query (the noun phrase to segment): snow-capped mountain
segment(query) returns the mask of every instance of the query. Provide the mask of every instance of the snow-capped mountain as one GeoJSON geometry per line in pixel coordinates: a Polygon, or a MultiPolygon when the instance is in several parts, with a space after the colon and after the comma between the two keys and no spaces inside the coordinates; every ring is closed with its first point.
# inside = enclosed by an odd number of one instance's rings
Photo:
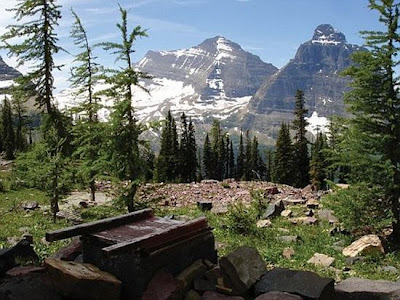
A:
{"type": "Polygon", "coordinates": [[[245,51],[237,44],[222,37],[218,36],[207,40],[197,46],[187,49],[172,51],[148,52],[144,58],[137,63],[137,68],[153,76],[152,80],[144,81],[143,85],[149,90],[148,94],[142,91],[137,91],[134,98],[139,119],[145,121],[164,117],[168,109],[177,114],[183,111],[188,115],[200,120],[209,116],[217,117],[224,119],[248,104],[251,97],[257,90],[263,81],[279,70],[271,64],[263,62],[259,57],[245,51]]]}
{"type": "Polygon", "coordinates": [[[22,74],[15,69],[7,65],[1,57],[0,58],[0,95],[5,93],[5,89],[9,87],[14,83],[13,79],[14,79],[22,74]]]}
{"type": "Polygon", "coordinates": [[[315,29],[312,39],[306,42],[299,47],[295,56],[281,69],[270,78],[266,79],[249,103],[250,113],[245,117],[244,128],[253,128],[256,124],[261,128],[268,128],[272,131],[284,121],[289,122],[293,117],[292,111],[294,107],[296,90],[300,89],[304,92],[306,105],[310,115],[315,112],[314,117],[318,115],[325,117],[344,114],[343,95],[349,88],[350,79],[339,75],[343,70],[351,65],[351,55],[356,51],[364,50],[359,46],[347,43],[345,35],[328,24],[322,24],[315,29]]]}
{"type": "MultiPolygon", "coordinates": [[[[224,119],[234,114],[247,105],[251,98],[263,82],[278,70],[271,64],[263,62],[259,57],[245,51],[237,44],[222,37],[218,36],[207,40],[192,48],[172,51],[149,51],[134,67],[151,75],[153,79],[140,81],[140,85],[146,88],[148,92],[136,87],[133,98],[135,110],[138,120],[144,123],[156,120],[164,119],[169,109],[176,116],[184,112],[195,120],[200,121],[209,118],[217,118],[224,119]]],[[[68,108],[75,105],[79,99],[75,99],[71,89],[67,89],[56,96],[59,108],[68,108]]],[[[107,118],[108,111],[100,111],[100,117],[107,118]]],[[[103,102],[109,102],[104,99],[103,102]]]]}

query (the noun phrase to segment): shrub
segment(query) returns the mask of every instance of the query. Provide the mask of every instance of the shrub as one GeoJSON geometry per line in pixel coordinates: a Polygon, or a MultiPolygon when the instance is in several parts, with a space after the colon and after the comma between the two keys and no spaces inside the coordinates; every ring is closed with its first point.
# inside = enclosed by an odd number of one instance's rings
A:
{"type": "Polygon", "coordinates": [[[324,200],[329,208],[335,211],[335,214],[347,229],[352,230],[362,229],[366,226],[371,226],[375,229],[379,229],[387,226],[391,224],[391,220],[390,201],[384,198],[382,190],[378,187],[371,188],[364,184],[360,183],[360,184],[350,186],[348,189],[339,190],[332,194],[326,196],[324,200]]]}
{"type": "Polygon", "coordinates": [[[239,203],[230,204],[228,207],[227,219],[228,223],[228,228],[234,233],[247,235],[255,232],[256,228],[257,217],[254,211],[251,207],[247,207],[241,202],[237,202],[239,203]]]}

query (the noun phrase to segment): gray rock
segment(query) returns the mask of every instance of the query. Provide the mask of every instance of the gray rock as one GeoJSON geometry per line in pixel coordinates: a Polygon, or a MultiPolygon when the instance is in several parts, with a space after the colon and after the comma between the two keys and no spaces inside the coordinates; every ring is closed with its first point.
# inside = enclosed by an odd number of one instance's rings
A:
{"type": "Polygon", "coordinates": [[[334,212],[332,210],[326,209],[322,209],[318,211],[318,215],[320,219],[325,220],[332,224],[338,223],[338,219],[334,216],[334,212]]]}
{"type": "Polygon", "coordinates": [[[338,299],[343,300],[400,300],[400,283],[396,282],[377,280],[377,281],[365,279],[357,278],[350,278],[338,283],[335,288],[338,299]]]}
{"type": "Polygon", "coordinates": [[[36,201],[31,201],[29,202],[25,202],[22,204],[22,208],[25,210],[34,210],[39,208],[39,203],[36,201]]]}
{"type": "Polygon", "coordinates": [[[307,299],[313,299],[336,300],[334,289],[334,280],[329,278],[323,278],[314,273],[306,271],[297,271],[280,268],[275,268],[264,275],[256,284],[254,290],[256,296],[274,291],[279,291],[299,295],[307,299]]]}
{"type": "Polygon", "coordinates": [[[385,266],[381,268],[383,269],[382,270],[385,272],[392,273],[392,274],[396,274],[398,273],[398,269],[396,267],[392,266],[385,266]]]}
{"type": "Polygon", "coordinates": [[[249,290],[255,283],[266,271],[266,265],[264,261],[256,249],[249,247],[245,246],[237,249],[233,252],[228,255],[221,258],[220,261],[220,266],[221,270],[228,278],[232,284],[235,289],[241,294],[242,294],[249,290]]]}
{"type": "Polygon", "coordinates": [[[272,218],[280,216],[280,215],[285,209],[284,205],[282,201],[277,201],[277,202],[269,204],[267,208],[262,217],[264,219],[272,218]]]}
{"type": "Polygon", "coordinates": [[[315,253],[312,258],[311,258],[306,262],[308,263],[316,265],[316,266],[329,267],[332,265],[335,260],[334,258],[324,254],[316,253],[315,253]]]}
{"type": "Polygon", "coordinates": [[[303,298],[297,295],[295,295],[283,292],[275,291],[276,292],[271,292],[263,294],[257,297],[255,300],[302,300],[303,298]]]}

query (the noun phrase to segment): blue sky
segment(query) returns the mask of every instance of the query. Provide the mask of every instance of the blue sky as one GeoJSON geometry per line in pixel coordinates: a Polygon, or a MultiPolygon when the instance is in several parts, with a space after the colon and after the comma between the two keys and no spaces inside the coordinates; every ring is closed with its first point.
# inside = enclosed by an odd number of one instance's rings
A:
{"type": "MultiPolygon", "coordinates": [[[[172,50],[191,47],[201,43],[204,39],[221,35],[241,45],[244,49],[261,57],[264,61],[269,62],[280,68],[294,56],[299,45],[312,37],[314,29],[320,24],[329,23],[345,34],[348,42],[356,44],[363,43],[358,31],[368,29],[379,29],[378,14],[369,10],[367,0],[118,0],[58,0],[58,4],[63,5],[63,16],[58,29],[60,40],[60,45],[72,53],[76,53],[69,35],[72,19],[69,9],[73,8],[81,18],[93,43],[118,39],[115,23],[119,21],[118,3],[128,9],[130,25],[140,25],[148,30],[149,37],[138,40],[135,47],[134,61],[140,60],[148,50],[172,50]]],[[[17,0],[1,0],[0,11],[0,34],[7,24],[13,23],[12,14],[5,12],[5,8],[13,7],[17,0]]],[[[65,67],[63,71],[56,74],[56,84],[58,88],[68,87],[69,68],[65,67]]],[[[100,50],[97,54],[101,63],[109,65],[114,63],[113,58],[100,50]]],[[[56,57],[59,63],[69,66],[72,59],[71,55],[63,53],[56,57]]],[[[15,60],[6,58],[3,50],[0,54],[11,65],[15,65],[15,60]]]]}

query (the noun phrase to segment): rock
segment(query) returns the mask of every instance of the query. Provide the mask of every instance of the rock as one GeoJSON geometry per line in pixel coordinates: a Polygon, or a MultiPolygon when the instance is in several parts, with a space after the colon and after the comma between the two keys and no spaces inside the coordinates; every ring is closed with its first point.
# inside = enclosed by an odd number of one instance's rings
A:
{"type": "Polygon", "coordinates": [[[266,271],[266,265],[264,261],[256,249],[249,247],[245,246],[237,249],[233,252],[221,258],[219,263],[222,273],[226,275],[234,287],[241,295],[251,288],[254,284],[266,271]]]}
{"type": "Polygon", "coordinates": [[[314,215],[314,214],[313,210],[309,209],[311,210],[309,210],[304,214],[308,217],[313,217],[314,215]]]}
{"type": "Polygon", "coordinates": [[[212,202],[206,201],[198,201],[197,203],[197,207],[202,211],[210,211],[213,207],[213,206],[212,202]]]}
{"type": "Polygon", "coordinates": [[[315,199],[311,199],[307,201],[306,204],[307,208],[310,209],[318,209],[319,206],[319,202],[315,199]]]}
{"type": "Polygon", "coordinates": [[[44,267],[28,266],[18,266],[11,269],[6,272],[6,275],[11,277],[24,276],[28,274],[37,273],[44,273],[46,269],[44,267]]]}
{"type": "Polygon", "coordinates": [[[60,294],[59,296],[51,284],[48,277],[44,274],[28,274],[24,276],[13,277],[4,281],[0,286],[0,299],[5,300],[41,300],[46,299],[57,300],[61,300],[63,299],[60,294]]]}
{"type": "Polygon", "coordinates": [[[194,280],[194,290],[199,291],[197,292],[214,291],[216,290],[216,281],[210,280],[206,278],[198,278],[194,280]]]}
{"type": "Polygon", "coordinates": [[[264,228],[269,227],[273,224],[272,223],[270,220],[266,219],[267,220],[258,220],[256,224],[257,228],[264,228]]]}
{"type": "Polygon", "coordinates": [[[89,207],[89,206],[88,202],[84,201],[80,201],[79,204],[80,207],[85,208],[85,209],[89,207]]]}
{"type": "Polygon", "coordinates": [[[281,212],[281,216],[284,217],[291,217],[292,215],[292,211],[290,210],[285,210],[281,212]]]}
{"type": "Polygon", "coordinates": [[[295,295],[283,292],[275,291],[273,292],[271,292],[263,294],[257,297],[255,300],[303,300],[303,298],[297,295],[295,295]]]}
{"type": "Polygon", "coordinates": [[[76,259],[82,252],[83,245],[79,238],[76,238],[72,240],[70,244],[62,248],[52,255],[51,258],[63,260],[68,261],[72,261],[76,259]]]}
{"type": "Polygon", "coordinates": [[[361,262],[365,260],[367,258],[363,257],[357,256],[355,257],[350,257],[346,258],[346,265],[349,266],[353,265],[357,262],[361,262]]]}
{"type": "Polygon", "coordinates": [[[370,234],[372,235],[366,235],[354,242],[349,246],[345,248],[344,248],[342,252],[344,256],[354,257],[362,255],[381,253],[384,253],[384,249],[382,245],[382,243],[378,236],[376,235],[370,234]]]}
{"type": "Polygon", "coordinates": [[[327,255],[318,253],[315,253],[312,258],[311,258],[306,262],[312,264],[313,264],[317,266],[328,267],[332,265],[335,260],[335,259],[327,255]]]}
{"type": "Polygon", "coordinates": [[[282,201],[277,201],[277,202],[269,204],[267,208],[262,217],[264,219],[272,218],[275,217],[280,216],[280,215],[285,209],[284,205],[282,201]]]}
{"type": "Polygon", "coordinates": [[[207,269],[202,260],[200,259],[196,261],[191,265],[180,273],[176,278],[176,279],[182,283],[182,286],[184,291],[188,291],[192,285],[194,280],[200,278],[206,273],[207,269]]]}
{"type": "Polygon", "coordinates": [[[385,272],[394,274],[398,274],[398,269],[396,267],[392,266],[385,266],[381,268],[383,272],[384,271],[385,272]]]}
{"type": "Polygon", "coordinates": [[[308,218],[309,217],[299,217],[295,218],[290,218],[289,220],[293,225],[302,224],[306,222],[308,218]]]}
{"type": "Polygon", "coordinates": [[[317,219],[314,217],[307,217],[307,218],[304,222],[304,224],[309,225],[314,225],[318,223],[318,219],[317,219]]]}
{"type": "Polygon", "coordinates": [[[211,212],[218,215],[223,215],[227,213],[228,211],[228,210],[227,206],[217,206],[212,208],[211,212]]]}
{"type": "Polygon", "coordinates": [[[39,205],[40,204],[36,201],[30,201],[28,202],[24,202],[21,207],[25,210],[34,210],[40,208],[39,205]]]}
{"type": "Polygon", "coordinates": [[[266,273],[256,284],[254,290],[256,296],[270,292],[279,291],[299,295],[307,299],[313,299],[336,300],[334,288],[334,280],[329,278],[323,278],[314,273],[306,271],[298,271],[280,268],[276,268],[266,273]]]}
{"type": "Polygon", "coordinates": [[[283,249],[282,255],[287,259],[291,259],[291,258],[295,253],[294,249],[291,247],[287,247],[283,249]]]}
{"type": "Polygon", "coordinates": [[[37,262],[39,259],[33,248],[28,240],[23,239],[17,243],[17,244],[10,248],[0,249],[0,277],[5,274],[8,270],[14,267],[18,265],[16,260],[26,262],[37,262]]]}
{"type": "Polygon", "coordinates": [[[275,195],[279,193],[278,187],[277,186],[273,186],[271,187],[267,187],[265,190],[265,194],[268,195],[275,195]]]}
{"type": "Polygon", "coordinates": [[[327,209],[322,209],[318,211],[318,215],[320,219],[328,221],[331,225],[332,224],[338,223],[338,219],[332,214],[335,213],[331,210],[327,209]]]}
{"type": "Polygon", "coordinates": [[[204,293],[201,299],[204,300],[244,300],[244,298],[239,296],[228,296],[221,294],[217,292],[209,291],[208,291],[204,293]]]}
{"type": "Polygon", "coordinates": [[[88,264],[80,264],[73,262],[69,262],[48,258],[45,261],[45,266],[48,271],[50,279],[54,287],[64,296],[68,298],[89,299],[97,300],[104,299],[119,299],[121,290],[121,282],[114,276],[101,270],[95,266],[88,264]]]}
{"type": "Polygon", "coordinates": [[[206,180],[201,180],[201,184],[218,184],[219,182],[218,180],[208,179],[204,179],[206,180]]]}
{"type": "Polygon", "coordinates": [[[182,283],[173,277],[168,271],[164,270],[160,270],[155,274],[149,283],[146,290],[142,295],[142,300],[177,300],[181,299],[183,294],[182,283]]]}
{"type": "Polygon", "coordinates": [[[343,300],[373,300],[378,299],[396,300],[400,299],[400,283],[396,282],[387,281],[379,280],[372,280],[357,278],[352,277],[338,283],[335,288],[338,299],[343,300]]]}
{"type": "Polygon", "coordinates": [[[302,241],[302,240],[299,236],[295,235],[297,236],[280,236],[276,237],[277,240],[282,242],[285,243],[296,243],[294,242],[302,241]]]}
{"type": "Polygon", "coordinates": [[[187,300],[201,300],[202,298],[196,291],[192,290],[191,290],[186,294],[184,299],[187,300]]]}
{"type": "Polygon", "coordinates": [[[296,205],[305,204],[306,202],[306,200],[300,197],[301,198],[297,198],[287,197],[286,198],[282,200],[285,206],[286,205],[296,205]]]}

